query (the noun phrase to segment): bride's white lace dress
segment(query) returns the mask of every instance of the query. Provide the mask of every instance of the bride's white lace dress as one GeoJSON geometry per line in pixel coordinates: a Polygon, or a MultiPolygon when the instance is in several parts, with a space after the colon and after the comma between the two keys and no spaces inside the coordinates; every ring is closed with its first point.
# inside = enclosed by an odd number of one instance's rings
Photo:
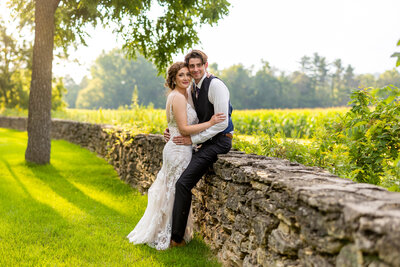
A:
{"type": "MultiPolygon", "coordinates": [[[[127,237],[129,241],[135,244],[141,244],[145,243],[159,250],[164,250],[168,248],[170,243],[172,222],[172,215],[175,193],[175,184],[178,179],[189,163],[192,155],[192,146],[177,145],[172,142],[172,137],[181,135],[180,134],[171,108],[167,108],[168,127],[170,132],[170,139],[166,144],[163,150],[163,165],[154,182],[148,190],[148,204],[144,214],[132,232],[127,237]]],[[[190,213],[188,218],[187,227],[185,232],[184,239],[187,243],[192,239],[193,233],[192,210],[190,208],[190,213]]],[[[194,124],[198,121],[196,112],[189,103],[187,106],[187,120],[188,124],[194,124]]],[[[171,103],[171,99],[179,92],[172,91],[168,97],[167,103],[171,103]]]]}

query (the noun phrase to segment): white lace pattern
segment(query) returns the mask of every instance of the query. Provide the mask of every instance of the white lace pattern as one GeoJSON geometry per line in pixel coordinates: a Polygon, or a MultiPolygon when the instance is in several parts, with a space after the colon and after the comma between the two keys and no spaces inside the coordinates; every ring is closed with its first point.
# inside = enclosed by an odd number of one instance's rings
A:
{"type": "MultiPolygon", "coordinates": [[[[127,237],[131,243],[138,244],[146,244],[159,250],[163,250],[168,249],[171,237],[172,215],[173,206],[175,195],[175,184],[178,179],[189,163],[192,155],[192,146],[175,145],[172,141],[172,137],[180,135],[171,107],[169,108],[168,125],[171,137],[169,143],[168,141],[163,150],[163,164],[161,169],[157,175],[156,179],[148,191],[148,204],[144,214],[134,229],[127,237]]],[[[192,208],[190,208],[190,213],[188,218],[187,227],[185,231],[184,239],[187,243],[192,239],[193,233],[193,219],[192,208]]],[[[187,105],[187,124],[194,124],[198,121],[196,112],[189,103],[187,105]]],[[[168,101],[172,99],[177,92],[172,91],[168,97],[168,101]]]]}

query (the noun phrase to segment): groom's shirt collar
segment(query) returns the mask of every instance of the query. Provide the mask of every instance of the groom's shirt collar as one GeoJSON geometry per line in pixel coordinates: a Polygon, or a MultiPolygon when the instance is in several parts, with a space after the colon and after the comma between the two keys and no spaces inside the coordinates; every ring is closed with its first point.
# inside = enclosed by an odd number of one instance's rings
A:
{"type": "Polygon", "coordinates": [[[196,87],[201,88],[203,82],[206,77],[206,72],[201,79],[197,85],[195,82],[195,86],[198,86],[196,87]]]}

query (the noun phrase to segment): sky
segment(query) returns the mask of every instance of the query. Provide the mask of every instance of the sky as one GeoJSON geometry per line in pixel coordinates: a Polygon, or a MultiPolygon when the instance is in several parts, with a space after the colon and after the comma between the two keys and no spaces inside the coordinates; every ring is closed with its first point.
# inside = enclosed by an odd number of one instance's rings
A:
{"type": "MultiPolygon", "coordinates": [[[[274,67],[281,71],[292,72],[298,69],[300,58],[305,55],[312,56],[315,52],[325,57],[329,63],[340,57],[345,65],[351,64],[355,69],[355,73],[380,73],[395,67],[395,59],[389,56],[395,52],[400,51],[400,47],[396,47],[397,42],[400,38],[400,0],[394,0],[245,0],[231,0],[230,13],[215,26],[203,26],[199,31],[201,44],[193,48],[202,49],[208,55],[210,63],[216,62],[221,69],[240,63],[247,67],[252,67],[256,70],[260,68],[262,60],[267,61],[274,67]]],[[[90,73],[90,66],[102,51],[108,51],[116,47],[121,47],[124,42],[113,34],[111,29],[87,29],[91,36],[87,41],[88,47],[79,47],[77,51],[72,51],[70,61],[64,62],[56,61],[53,70],[56,76],[70,75],[79,83],[82,77],[90,73]],[[78,60],[81,64],[73,63],[74,59],[78,60]]],[[[0,15],[5,16],[8,12],[4,6],[4,0],[0,0],[0,15]]],[[[174,55],[174,60],[183,60],[183,54],[174,55]]]]}

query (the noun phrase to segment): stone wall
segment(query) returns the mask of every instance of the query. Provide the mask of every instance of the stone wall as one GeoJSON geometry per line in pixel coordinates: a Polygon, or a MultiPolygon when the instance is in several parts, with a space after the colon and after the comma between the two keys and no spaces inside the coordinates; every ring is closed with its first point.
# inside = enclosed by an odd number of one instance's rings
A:
{"type": "MultiPolygon", "coordinates": [[[[400,195],[372,185],[355,183],[351,181],[339,178],[321,169],[308,167],[285,160],[254,155],[248,155],[232,150],[229,154],[220,156],[214,166],[199,183],[194,192],[193,205],[195,213],[196,228],[226,266],[346,266],[367,266],[371,267],[400,266],[400,195]]],[[[112,130],[111,126],[54,120],[52,126],[52,138],[61,138],[89,149],[108,159],[118,172],[122,180],[144,192],[148,189],[161,165],[163,141],[160,135],[138,135],[133,137],[121,130],[112,130]]],[[[26,129],[26,119],[0,117],[0,126],[22,130],[26,129]]]]}

